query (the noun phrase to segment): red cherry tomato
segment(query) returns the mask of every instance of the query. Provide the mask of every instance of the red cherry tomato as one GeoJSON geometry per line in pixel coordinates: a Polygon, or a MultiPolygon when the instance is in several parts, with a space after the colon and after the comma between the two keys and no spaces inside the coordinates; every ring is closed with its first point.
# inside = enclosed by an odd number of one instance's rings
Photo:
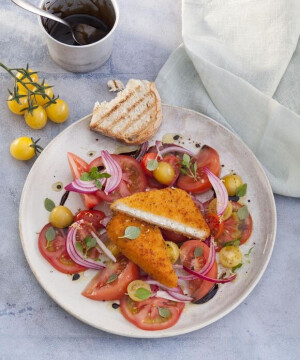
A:
{"type": "Polygon", "coordinates": [[[99,271],[87,286],[81,294],[91,299],[100,301],[105,300],[117,300],[121,298],[125,293],[130,282],[138,279],[139,275],[139,270],[137,266],[126,258],[122,257],[118,262],[111,264],[105,268],[99,271]],[[114,275],[118,277],[113,281],[109,282],[109,279],[114,275]]]}
{"type": "Polygon", "coordinates": [[[75,214],[74,221],[84,220],[84,221],[89,223],[93,225],[96,230],[100,229],[104,227],[101,223],[101,220],[103,220],[105,216],[104,212],[96,210],[84,210],[75,214]]]}
{"type": "Polygon", "coordinates": [[[175,243],[180,243],[189,240],[188,238],[181,234],[179,234],[169,230],[161,229],[161,232],[165,240],[171,241],[175,243]]]}
{"type": "Polygon", "coordinates": [[[220,221],[219,217],[215,214],[209,213],[204,216],[205,220],[209,227],[211,232],[211,234],[216,240],[220,236],[223,231],[224,226],[224,222],[220,221]]]}
{"type": "Polygon", "coordinates": [[[149,161],[156,159],[157,154],[155,153],[149,152],[145,154],[140,163],[143,170],[146,175],[150,177],[153,177],[153,172],[147,169],[147,165],[149,161]]]}
{"type": "Polygon", "coordinates": [[[86,268],[75,263],[69,256],[66,250],[66,235],[62,229],[54,228],[56,234],[55,239],[50,242],[48,242],[45,235],[47,230],[53,225],[47,224],[40,233],[38,241],[38,246],[40,251],[42,255],[54,268],[63,273],[72,274],[86,270],[86,268]]]}
{"type": "Polygon", "coordinates": [[[218,176],[220,172],[220,160],[217,151],[212,148],[208,146],[204,146],[200,151],[197,157],[197,182],[191,177],[187,175],[180,174],[177,184],[178,187],[188,192],[197,193],[203,193],[212,188],[207,176],[203,171],[203,167],[206,167],[216,175],[218,176]]]}
{"type": "MultiPolygon", "coordinates": [[[[209,256],[209,248],[204,242],[197,240],[192,240],[184,242],[180,249],[180,259],[183,265],[189,268],[193,268],[195,271],[199,271],[203,267],[207,261],[209,256]],[[202,247],[202,255],[198,257],[195,257],[194,252],[197,247],[202,247]]],[[[200,279],[188,281],[189,291],[192,297],[194,297],[195,301],[199,300],[209,293],[214,286],[214,283],[200,279]]],[[[217,263],[216,260],[213,266],[210,271],[206,274],[208,277],[217,279],[218,275],[218,270],[217,263]]]]}

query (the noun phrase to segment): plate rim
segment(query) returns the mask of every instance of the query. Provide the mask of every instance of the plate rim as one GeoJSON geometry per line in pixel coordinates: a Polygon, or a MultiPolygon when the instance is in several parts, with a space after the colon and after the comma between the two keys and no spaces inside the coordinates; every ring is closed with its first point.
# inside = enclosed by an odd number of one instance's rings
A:
{"type": "Polygon", "coordinates": [[[141,334],[136,335],[126,334],[121,332],[107,329],[91,323],[87,320],[78,315],[63,305],[43,286],[42,282],[30,261],[25,250],[26,247],[24,238],[22,232],[22,209],[24,205],[24,199],[26,191],[29,185],[29,179],[31,174],[38,165],[43,159],[42,154],[61,136],[68,131],[78,123],[84,121],[93,115],[91,113],[74,122],[68,126],[51,140],[44,149],[41,155],[36,160],[32,166],[26,178],[22,191],[19,207],[19,233],[23,252],[30,269],[34,275],[39,284],[49,297],[65,311],[82,322],[102,331],[120,336],[134,338],[161,338],[172,337],[186,334],[203,328],[221,319],[241,304],[253,290],[262,277],[268,265],[273,252],[276,239],[277,229],[277,213],[274,195],[268,178],[264,170],[262,165],[253,152],[243,140],[236,134],[215,120],[206,115],[194,110],[179,106],[176,106],[168,104],[162,104],[162,107],[167,107],[174,108],[193,113],[211,122],[216,126],[222,129],[233,136],[244,145],[256,162],[258,167],[263,175],[270,199],[272,208],[271,210],[272,216],[271,218],[274,224],[273,231],[273,235],[271,239],[271,244],[269,253],[263,265],[260,269],[257,276],[249,286],[249,287],[234,303],[221,313],[213,317],[200,325],[191,326],[184,330],[168,333],[168,329],[157,331],[148,331],[141,330],[141,334]]]}

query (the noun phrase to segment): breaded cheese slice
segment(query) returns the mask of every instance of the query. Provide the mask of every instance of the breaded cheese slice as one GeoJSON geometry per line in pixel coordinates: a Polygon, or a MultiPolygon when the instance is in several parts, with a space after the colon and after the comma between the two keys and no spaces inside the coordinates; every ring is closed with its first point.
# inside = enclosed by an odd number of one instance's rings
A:
{"type": "Polygon", "coordinates": [[[177,286],[177,276],[172,266],[172,264],[168,256],[164,240],[158,227],[150,225],[124,214],[119,213],[113,216],[107,226],[107,234],[109,238],[119,249],[124,255],[136,264],[154,279],[158,281],[162,284],[172,288],[177,286]],[[140,235],[135,239],[131,240],[123,237],[128,226],[140,227],[141,231],[140,235]]]}
{"type": "Polygon", "coordinates": [[[130,196],[119,199],[112,203],[111,210],[124,213],[146,222],[174,232],[179,233],[191,238],[204,239],[210,235],[210,230],[201,213],[187,192],[177,188],[167,188],[160,190],[153,190],[134,194],[130,196]]]}

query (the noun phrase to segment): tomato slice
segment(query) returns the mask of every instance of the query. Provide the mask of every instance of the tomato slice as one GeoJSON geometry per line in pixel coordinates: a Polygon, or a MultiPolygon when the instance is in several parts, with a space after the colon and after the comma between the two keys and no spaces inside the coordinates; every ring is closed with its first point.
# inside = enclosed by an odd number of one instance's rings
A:
{"type": "Polygon", "coordinates": [[[53,225],[47,224],[40,233],[38,241],[38,246],[40,251],[42,255],[54,268],[63,273],[72,274],[86,270],[86,268],[75,263],[69,256],[66,250],[66,235],[62,229],[55,228],[56,236],[54,240],[50,242],[47,247],[47,240],[45,235],[47,230],[53,225]]]}
{"type": "Polygon", "coordinates": [[[158,153],[148,152],[143,157],[140,163],[143,170],[146,175],[152,178],[153,178],[153,172],[147,169],[147,166],[148,162],[155,159],[158,153]]]}
{"type": "Polygon", "coordinates": [[[135,264],[124,257],[121,257],[117,263],[108,264],[107,267],[99,271],[86,287],[82,293],[82,295],[91,299],[100,301],[105,300],[117,300],[121,298],[125,293],[127,291],[127,287],[130,282],[138,279],[139,275],[139,268],[135,264]],[[108,283],[114,274],[118,277],[115,280],[108,283]]]}
{"type": "MultiPolygon", "coordinates": [[[[73,175],[74,179],[80,179],[81,174],[84,172],[88,172],[88,164],[82,159],[78,156],[74,154],[69,152],[68,155],[68,160],[71,171],[73,175]]],[[[92,208],[98,205],[101,201],[96,195],[92,194],[81,194],[82,197],[86,208],[92,208]]]]}
{"type": "Polygon", "coordinates": [[[233,209],[232,215],[224,222],[224,227],[222,232],[216,241],[217,245],[218,245],[217,250],[221,249],[224,243],[233,241],[238,240],[240,241],[240,245],[245,243],[251,235],[253,227],[253,222],[250,213],[245,220],[240,220],[237,215],[237,211],[243,206],[237,202],[232,201],[232,205],[233,209]]]}
{"type": "MultiPolygon", "coordinates": [[[[123,174],[122,179],[118,187],[111,193],[107,195],[104,191],[100,190],[96,193],[97,197],[105,201],[110,202],[122,197],[128,196],[134,193],[145,191],[147,184],[147,180],[145,175],[139,162],[133,158],[129,156],[125,155],[112,155],[113,158],[118,162],[122,169],[123,174]]],[[[101,157],[99,157],[94,160],[88,165],[88,171],[90,171],[92,167],[96,167],[103,166],[103,162],[101,157]]]]}
{"type": "Polygon", "coordinates": [[[74,221],[84,220],[84,221],[89,223],[93,225],[96,230],[98,230],[104,227],[101,223],[101,220],[105,218],[105,216],[106,216],[104,212],[97,210],[84,210],[75,214],[74,221]]]}
{"type": "MultiPolygon", "coordinates": [[[[209,255],[209,248],[204,242],[197,240],[192,240],[184,242],[180,249],[180,259],[183,265],[196,271],[198,271],[204,266],[208,259],[209,255]],[[196,258],[195,259],[194,252],[197,247],[202,248],[202,255],[196,258]]],[[[200,279],[196,279],[188,282],[188,290],[191,295],[196,301],[201,299],[209,293],[214,286],[214,283],[204,280],[200,279]]],[[[217,263],[216,260],[213,266],[210,271],[206,274],[208,277],[217,279],[218,275],[218,270],[217,263]]]]}
{"type": "Polygon", "coordinates": [[[217,176],[219,176],[220,170],[220,161],[219,156],[216,150],[208,146],[203,146],[198,155],[197,156],[197,182],[191,177],[187,175],[181,174],[179,177],[177,184],[178,187],[188,192],[197,193],[203,193],[212,188],[207,176],[203,171],[203,167],[206,167],[217,176]]]}
{"type": "Polygon", "coordinates": [[[205,220],[211,231],[211,235],[216,239],[220,236],[223,231],[224,225],[224,224],[216,214],[209,213],[204,216],[205,220]]]}
{"type": "Polygon", "coordinates": [[[120,304],[120,309],[122,314],[128,321],[132,323],[140,329],[153,331],[156,330],[161,330],[169,328],[176,324],[182,312],[184,307],[184,303],[176,302],[169,300],[154,297],[140,302],[133,301],[128,295],[122,297],[120,304]],[[167,309],[167,317],[160,316],[160,309],[167,309]]]}

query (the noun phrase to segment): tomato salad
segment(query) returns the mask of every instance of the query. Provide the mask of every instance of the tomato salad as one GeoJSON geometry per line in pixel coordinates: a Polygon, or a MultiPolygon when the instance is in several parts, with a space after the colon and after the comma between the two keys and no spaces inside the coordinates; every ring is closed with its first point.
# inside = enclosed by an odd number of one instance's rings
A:
{"type": "MultiPolygon", "coordinates": [[[[220,158],[218,152],[210,146],[203,146],[196,154],[176,144],[167,144],[157,141],[154,146],[149,147],[147,143],[143,144],[138,152],[130,154],[110,154],[105,150],[89,164],[75,154],[68,153],[68,160],[74,181],[65,187],[67,191],[81,194],[86,209],[73,214],[62,202],[58,207],[48,198],[45,202],[45,206],[50,212],[50,222],[40,232],[38,244],[42,256],[58,271],[68,274],[75,274],[90,269],[99,270],[81,294],[95,301],[118,301],[122,315],[131,323],[144,330],[159,330],[169,328],[178,322],[186,303],[202,304],[213,298],[218,289],[218,284],[232,281],[237,277],[235,270],[242,266],[243,258],[240,246],[248,240],[252,231],[252,219],[247,206],[243,204],[242,200],[246,194],[247,186],[237,174],[230,173],[220,179],[220,158]],[[193,239],[162,229],[168,255],[178,276],[178,287],[169,288],[152,279],[135,264],[124,256],[107,236],[105,227],[112,216],[94,208],[104,202],[110,203],[119,198],[151,189],[160,189],[168,186],[177,187],[188,192],[203,215],[211,231],[211,236],[204,241],[193,239]],[[204,202],[198,197],[204,194],[211,194],[210,198],[204,202]],[[220,276],[217,271],[220,266],[228,271],[220,276]]],[[[132,236],[129,232],[123,236],[132,236]]]]}

